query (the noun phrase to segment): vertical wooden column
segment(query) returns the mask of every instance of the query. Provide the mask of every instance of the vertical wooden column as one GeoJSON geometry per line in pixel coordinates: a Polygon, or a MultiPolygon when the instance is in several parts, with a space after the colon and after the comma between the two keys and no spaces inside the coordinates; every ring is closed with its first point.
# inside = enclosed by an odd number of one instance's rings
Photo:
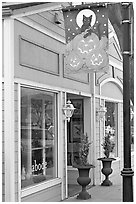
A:
{"type": "Polygon", "coordinates": [[[130,61],[131,51],[130,44],[131,46],[130,39],[130,35],[131,37],[130,30],[130,10],[131,3],[122,3],[122,7],[123,19],[122,23],[123,39],[123,119],[124,143],[124,167],[122,171],[121,170],[121,174],[123,177],[123,202],[133,202],[133,175],[134,173],[131,168],[131,142],[130,123],[130,61]]]}
{"type": "Polygon", "coordinates": [[[4,21],[4,147],[5,159],[4,157],[5,163],[5,202],[15,202],[15,135],[14,128],[15,130],[14,117],[14,67],[14,20],[13,20],[9,18],[5,18],[4,21]]]}

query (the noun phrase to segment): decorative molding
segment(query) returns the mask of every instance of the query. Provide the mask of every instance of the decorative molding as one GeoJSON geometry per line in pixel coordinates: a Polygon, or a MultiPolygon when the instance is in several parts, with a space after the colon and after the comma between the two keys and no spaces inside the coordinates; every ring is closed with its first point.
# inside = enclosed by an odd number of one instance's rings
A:
{"type": "Polygon", "coordinates": [[[123,77],[121,78],[117,76],[117,78],[121,83],[123,86],[123,77]]]}
{"type": "Polygon", "coordinates": [[[119,85],[122,89],[123,91],[123,87],[122,84],[115,79],[113,78],[106,78],[108,79],[104,79],[101,83],[100,86],[102,86],[107,83],[109,82],[113,82],[119,85]]]}
{"type": "Polygon", "coordinates": [[[50,180],[36,185],[31,187],[29,187],[21,191],[21,198],[23,198],[24,197],[32,194],[38,192],[45,190],[48,188],[49,188],[56,185],[61,184],[62,180],[59,178],[55,178],[57,179],[50,180]]]}
{"type": "Polygon", "coordinates": [[[101,81],[104,76],[106,77],[109,78],[109,77],[108,73],[104,73],[98,77],[97,78],[97,73],[95,73],[95,86],[97,86],[101,83],[100,79],[101,79],[101,81]],[[107,75],[108,76],[106,76],[106,75],[107,75]]]}
{"type": "Polygon", "coordinates": [[[123,95],[123,84],[119,81],[113,78],[106,78],[108,79],[104,79],[100,84],[100,96],[101,94],[101,89],[103,85],[109,82],[111,82],[117,85],[118,87],[122,93],[123,95]]]}
{"type": "Polygon", "coordinates": [[[46,11],[53,10],[57,9],[58,10],[62,8],[61,3],[59,2],[45,2],[45,4],[42,4],[34,6],[23,8],[18,9],[14,10],[12,18],[22,17],[25,16],[32,15],[37,13],[46,11]]]}
{"type": "MultiPolygon", "coordinates": [[[[19,63],[22,67],[23,66],[33,69],[44,72],[59,76],[59,53],[55,52],[55,51],[48,48],[43,45],[40,44],[36,42],[34,42],[25,38],[21,36],[19,36],[19,63]],[[32,46],[36,46],[38,48],[43,49],[43,51],[50,52],[54,54],[56,54],[58,63],[57,66],[57,72],[52,71],[48,69],[45,67],[39,66],[41,67],[31,64],[28,62],[23,61],[22,56],[23,58],[22,52],[21,54],[22,50],[21,51],[22,47],[22,44],[20,44],[24,42],[23,41],[27,43],[30,43],[32,48],[32,46]]],[[[27,50],[24,51],[27,52],[27,50]]]]}
{"type": "MultiPolygon", "coordinates": [[[[123,62],[122,56],[121,53],[115,44],[115,41],[112,43],[120,59],[120,60],[115,57],[112,55],[111,56],[120,61],[123,62]]],[[[114,38],[114,37],[113,36],[113,38],[114,38]]]]}
{"type": "Polygon", "coordinates": [[[70,89],[61,87],[48,85],[46,84],[40,83],[33,81],[23,79],[19,78],[15,78],[14,81],[16,83],[22,84],[20,85],[23,86],[29,87],[30,86],[45,90],[46,89],[47,91],[51,91],[57,93],[61,91],[64,92],[68,93],[82,96],[91,98],[92,96],[92,94],[85,92],[80,91],[73,89],[74,90],[70,89]]]}
{"type": "MultiPolygon", "coordinates": [[[[121,70],[123,72],[123,62],[120,61],[119,63],[118,62],[117,63],[113,61],[111,58],[109,58],[109,65],[113,66],[118,69],[121,70]]],[[[110,57],[110,56],[109,56],[110,57]]]]}
{"type": "Polygon", "coordinates": [[[2,15],[3,19],[4,17],[8,17],[12,15],[13,14],[12,10],[8,7],[4,8],[2,8],[2,15]]]}
{"type": "Polygon", "coordinates": [[[66,44],[65,38],[53,32],[52,33],[50,29],[49,31],[49,29],[39,25],[39,24],[35,22],[28,18],[26,19],[27,18],[23,18],[19,17],[21,18],[16,18],[15,20],[20,22],[38,31],[48,36],[49,36],[54,39],[64,44],[66,44]]]}
{"type": "Polygon", "coordinates": [[[100,95],[96,94],[95,93],[94,97],[99,99],[106,100],[117,103],[123,103],[123,100],[122,100],[118,99],[120,100],[112,98],[100,95]]]}
{"type": "Polygon", "coordinates": [[[82,83],[90,85],[89,84],[89,73],[87,77],[88,79],[88,81],[86,82],[79,79],[73,78],[75,77],[68,76],[64,74],[63,77],[67,79],[68,79],[82,83]]]}

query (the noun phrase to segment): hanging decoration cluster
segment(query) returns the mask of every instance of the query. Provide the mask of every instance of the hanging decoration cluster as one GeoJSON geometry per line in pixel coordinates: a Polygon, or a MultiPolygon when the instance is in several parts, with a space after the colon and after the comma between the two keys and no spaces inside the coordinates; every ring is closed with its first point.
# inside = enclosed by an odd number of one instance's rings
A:
{"type": "Polygon", "coordinates": [[[82,5],[68,7],[63,9],[64,20],[65,26],[66,41],[65,60],[65,70],[67,73],[90,72],[96,72],[100,71],[105,72],[108,68],[109,63],[108,52],[108,17],[107,8],[102,4],[86,4],[82,5]]]}

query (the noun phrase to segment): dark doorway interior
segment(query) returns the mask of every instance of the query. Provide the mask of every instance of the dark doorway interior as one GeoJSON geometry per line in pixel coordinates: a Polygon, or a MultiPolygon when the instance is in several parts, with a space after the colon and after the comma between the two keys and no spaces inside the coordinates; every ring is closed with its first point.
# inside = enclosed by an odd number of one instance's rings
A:
{"type": "Polygon", "coordinates": [[[70,98],[71,101],[75,108],[76,108],[72,117],[69,123],[67,123],[67,150],[68,148],[67,156],[68,174],[68,195],[69,197],[73,196],[77,194],[81,191],[81,186],[79,186],[79,185],[76,180],[77,180],[78,174],[77,169],[73,169],[73,163],[77,161],[75,160],[78,160],[79,154],[78,152],[80,140],[80,135],[84,130],[84,120],[83,115],[84,117],[83,103],[83,99],[72,99],[70,98]]]}
{"type": "Polygon", "coordinates": [[[76,108],[72,117],[70,121],[67,126],[67,136],[68,148],[67,161],[67,165],[69,166],[73,166],[73,164],[78,158],[78,154],[79,144],[81,139],[80,138],[81,133],[84,131],[83,111],[83,99],[74,99],[72,100],[71,100],[73,105],[74,105],[75,109],[76,108]]]}

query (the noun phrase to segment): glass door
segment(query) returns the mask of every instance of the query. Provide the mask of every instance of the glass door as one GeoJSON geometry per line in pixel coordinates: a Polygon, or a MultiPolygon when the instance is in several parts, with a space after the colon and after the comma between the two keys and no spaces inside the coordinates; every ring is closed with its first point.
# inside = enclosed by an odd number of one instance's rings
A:
{"type": "Polygon", "coordinates": [[[84,129],[83,114],[83,99],[73,99],[71,101],[75,108],[76,108],[72,117],[67,127],[68,127],[67,131],[68,137],[68,146],[67,161],[67,165],[69,166],[73,166],[74,162],[76,162],[77,159],[78,161],[79,155],[79,150],[78,152],[79,146],[79,144],[81,140],[80,136],[83,131],[84,133],[84,129]]]}

